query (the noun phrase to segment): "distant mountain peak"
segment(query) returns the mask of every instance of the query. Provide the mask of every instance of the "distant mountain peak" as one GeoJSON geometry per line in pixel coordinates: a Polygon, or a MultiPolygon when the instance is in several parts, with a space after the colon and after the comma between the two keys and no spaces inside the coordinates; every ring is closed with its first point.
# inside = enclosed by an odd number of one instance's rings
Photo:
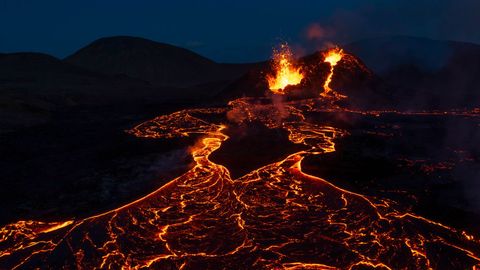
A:
{"type": "Polygon", "coordinates": [[[243,70],[233,65],[222,65],[189,50],[171,45],[137,37],[121,36],[115,36],[98,39],[65,59],[66,62],[89,69],[93,71],[109,74],[124,74],[129,76],[147,81],[154,85],[169,86],[189,86],[219,80],[231,79],[240,76],[243,70]]]}
{"type": "Polygon", "coordinates": [[[400,65],[411,65],[416,66],[421,70],[429,72],[437,71],[445,66],[453,55],[460,50],[476,50],[480,49],[480,45],[469,43],[453,41],[437,40],[421,37],[398,35],[396,36],[389,36],[364,39],[345,45],[344,48],[352,52],[366,63],[372,70],[381,75],[400,65]]]}
{"type": "Polygon", "coordinates": [[[101,50],[143,50],[148,51],[159,50],[163,50],[167,53],[182,53],[195,57],[201,58],[206,61],[213,62],[213,61],[187,49],[173,45],[165,43],[155,41],[144,38],[139,37],[127,36],[112,36],[110,37],[105,37],[98,39],[94,41],[71,56],[67,57],[67,59],[84,50],[94,50],[92,49],[101,50]]]}

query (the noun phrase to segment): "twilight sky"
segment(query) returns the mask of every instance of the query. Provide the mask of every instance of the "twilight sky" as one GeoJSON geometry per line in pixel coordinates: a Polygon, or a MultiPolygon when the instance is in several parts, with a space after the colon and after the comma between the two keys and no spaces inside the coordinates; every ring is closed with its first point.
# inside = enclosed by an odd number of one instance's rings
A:
{"type": "Polygon", "coordinates": [[[191,1],[183,0],[170,1],[152,0],[73,0],[69,1],[61,0],[0,0],[0,52],[34,51],[47,53],[59,57],[64,57],[100,37],[119,35],[137,36],[188,48],[219,62],[249,62],[268,58],[272,47],[280,41],[288,41],[299,51],[309,51],[330,42],[342,44],[360,39],[390,35],[411,35],[439,39],[447,39],[480,43],[480,32],[477,28],[480,24],[480,0],[418,0],[414,1],[400,0],[331,0],[298,0],[292,1],[246,0],[238,1],[216,0],[191,1]]]}

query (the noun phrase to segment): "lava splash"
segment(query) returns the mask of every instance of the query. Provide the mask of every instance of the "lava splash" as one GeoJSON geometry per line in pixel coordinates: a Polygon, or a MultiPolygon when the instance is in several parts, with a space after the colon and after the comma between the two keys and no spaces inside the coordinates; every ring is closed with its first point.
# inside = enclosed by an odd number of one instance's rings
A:
{"type": "Polygon", "coordinates": [[[268,83],[269,88],[273,93],[278,94],[285,94],[285,87],[292,85],[297,85],[301,82],[304,77],[303,73],[301,72],[301,68],[295,66],[292,52],[287,43],[281,44],[279,49],[274,51],[273,60],[273,66],[274,74],[268,74],[266,78],[268,83]]]}

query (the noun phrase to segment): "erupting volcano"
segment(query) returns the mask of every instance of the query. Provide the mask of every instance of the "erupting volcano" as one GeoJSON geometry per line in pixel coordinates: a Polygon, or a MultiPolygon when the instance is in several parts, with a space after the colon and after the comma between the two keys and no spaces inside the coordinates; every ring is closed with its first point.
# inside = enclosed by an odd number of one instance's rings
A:
{"type": "MultiPolygon", "coordinates": [[[[331,88],[335,67],[341,64],[345,53],[337,47],[324,54],[323,62],[330,65],[329,74],[303,73],[304,67],[294,60],[291,50],[285,43],[274,55],[273,74],[267,75],[268,87],[274,94],[285,94],[286,86],[300,86],[303,79],[325,78],[324,92],[313,98],[285,100],[280,104],[272,101],[271,96],[232,99],[227,105],[208,108],[185,109],[138,124],[126,132],[135,139],[152,141],[191,138],[197,141],[194,147],[189,147],[194,166],[149,194],[123,206],[85,218],[73,218],[56,222],[25,220],[12,223],[0,228],[0,263],[4,268],[19,269],[30,269],[47,266],[53,269],[318,269],[474,269],[480,265],[480,241],[468,231],[430,219],[414,212],[410,201],[418,198],[393,188],[388,191],[397,197],[382,197],[380,193],[366,195],[337,184],[332,180],[312,174],[316,168],[326,168],[325,163],[311,163],[318,158],[338,152],[337,143],[350,136],[369,135],[385,138],[400,133],[400,123],[378,124],[379,120],[389,121],[394,117],[402,117],[402,126],[411,117],[428,119],[447,115],[453,119],[458,117],[476,124],[480,115],[476,111],[464,112],[437,112],[359,111],[328,102],[331,96],[342,97],[331,88]],[[295,146],[272,161],[266,162],[245,174],[235,178],[228,166],[245,166],[239,162],[227,166],[211,157],[233,138],[252,136],[248,131],[254,129],[253,136],[259,136],[257,126],[284,140],[280,148],[287,144],[295,146]],[[361,122],[361,128],[354,127],[361,122]]],[[[251,158],[251,153],[238,151],[226,154],[247,164],[251,158]]],[[[355,178],[359,173],[355,172],[348,176],[355,178]]],[[[237,149],[247,148],[241,144],[237,149]]],[[[447,166],[436,166],[443,170],[447,166]]]]}
{"type": "Polygon", "coordinates": [[[278,94],[284,94],[284,91],[287,86],[297,85],[301,82],[304,77],[302,73],[301,68],[295,66],[294,61],[293,54],[287,43],[283,43],[285,44],[281,44],[279,49],[274,50],[272,67],[274,71],[274,75],[268,73],[267,78],[269,88],[273,93],[278,94]]]}
{"type": "MultiPolygon", "coordinates": [[[[280,48],[274,50],[271,68],[273,70],[266,75],[266,79],[268,83],[268,88],[272,93],[282,95],[291,94],[291,91],[285,91],[289,87],[294,86],[305,91],[303,88],[313,87],[314,86],[302,83],[302,80],[307,79],[315,81],[322,77],[322,74],[318,72],[316,67],[319,63],[308,63],[303,60],[301,61],[294,58],[289,46],[285,43],[280,45],[280,48]]],[[[320,96],[331,99],[335,101],[347,97],[333,90],[331,86],[332,81],[335,71],[335,66],[344,58],[345,54],[342,49],[336,47],[326,51],[321,55],[325,58],[321,60],[329,65],[329,71],[321,89],[316,89],[313,91],[321,91],[320,96]]]]}

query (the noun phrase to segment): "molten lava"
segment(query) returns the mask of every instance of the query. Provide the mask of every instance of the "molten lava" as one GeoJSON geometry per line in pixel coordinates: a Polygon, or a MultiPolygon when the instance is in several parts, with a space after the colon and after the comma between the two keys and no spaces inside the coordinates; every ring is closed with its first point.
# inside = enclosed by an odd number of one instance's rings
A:
{"type": "Polygon", "coordinates": [[[281,45],[279,50],[274,50],[273,61],[273,65],[274,75],[269,74],[266,78],[268,82],[269,88],[273,93],[278,94],[285,94],[284,89],[289,85],[297,85],[301,82],[304,77],[301,71],[301,68],[297,67],[293,64],[293,55],[287,43],[281,45]]]}
{"type": "MultiPolygon", "coordinates": [[[[286,102],[282,114],[274,104],[257,104],[257,100],[245,98],[231,101],[227,107],[187,109],[167,115],[162,115],[135,127],[127,132],[139,138],[168,139],[201,135],[199,142],[191,151],[194,167],[144,197],[115,209],[82,219],[73,219],[61,222],[21,221],[0,227],[0,269],[262,269],[426,269],[477,269],[480,264],[480,242],[473,235],[415,214],[397,202],[390,199],[364,195],[346,190],[322,178],[307,174],[302,168],[303,159],[336,151],[336,139],[350,135],[348,131],[319,123],[305,116],[317,111],[339,110],[339,107],[325,108],[316,105],[317,100],[299,100],[286,102]],[[236,124],[226,119],[215,121],[232,110],[243,113],[245,124],[253,122],[261,123],[268,128],[288,132],[288,140],[305,147],[281,160],[256,169],[239,178],[232,178],[229,169],[210,160],[210,155],[219,149],[229,136],[225,134],[225,129],[236,124]],[[282,121],[274,120],[281,114],[282,121]]],[[[376,115],[381,112],[359,112],[376,115]]]]}
{"type": "Polygon", "coordinates": [[[328,76],[324,84],[324,92],[320,95],[324,96],[328,96],[329,94],[333,94],[334,96],[338,96],[338,95],[330,86],[333,76],[335,67],[339,61],[343,59],[344,53],[343,55],[343,50],[339,48],[333,48],[328,51],[325,55],[325,57],[324,62],[330,64],[330,71],[328,76]]]}
{"type": "MultiPolygon", "coordinates": [[[[330,115],[337,113],[380,117],[381,114],[422,117],[444,116],[480,118],[480,110],[443,112],[357,111],[323,101],[343,97],[330,88],[335,66],[341,61],[344,55],[341,49],[336,48],[326,52],[324,62],[330,63],[330,72],[324,85],[323,98],[284,101],[282,108],[254,97],[233,100],[223,107],[186,109],[146,121],[129,130],[128,134],[143,139],[168,140],[189,137],[199,139],[190,152],[194,167],[149,194],[123,206],[93,216],[56,222],[24,220],[0,226],[0,269],[276,269],[378,269],[480,269],[480,241],[477,236],[418,215],[399,201],[349,191],[323,178],[308,174],[302,168],[302,160],[335,152],[337,139],[351,135],[349,131],[322,123],[322,118],[312,117],[320,112],[330,115]],[[234,178],[227,167],[210,160],[210,155],[221,148],[223,143],[235,135],[225,133],[229,128],[253,124],[263,126],[276,132],[285,132],[290,142],[299,146],[298,150],[283,159],[255,169],[238,178],[234,178]]],[[[293,65],[291,52],[286,44],[274,56],[275,76],[267,76],[270,89],[276,94],[285,94],[285,86],[299,84],[304,76],[300,68],[293,65]]],[[[423,166],[425,172],[452,169],[453,165],[447,162],[433,163],[407,160],[403,163],[423,166]]],[[[232,151],[230,155],[243,155],[232,151]]]]}

